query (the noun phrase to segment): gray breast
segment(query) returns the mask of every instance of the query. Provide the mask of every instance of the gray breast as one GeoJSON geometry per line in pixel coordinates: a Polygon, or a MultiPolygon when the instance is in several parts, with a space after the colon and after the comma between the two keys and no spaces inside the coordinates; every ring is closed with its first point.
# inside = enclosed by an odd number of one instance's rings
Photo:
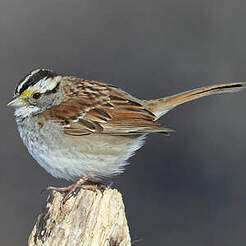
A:
{"type": "Polygon", "coordinates": [[[144,136],[115,136],[99,134],[94,134],[82,136],[75,136],[65,135],[60,125],[50,121],[46,122],[41,129],[36,118],[35,117],[18,123],[18,128],[24,143],[31,154],[43,168],[55,177],[63,178],[69,180],[84,176],[89,176],[93,180],[97,181],[104,177],[120,174],[127,163],[127,159],[131,157],[137,149],[139,149],[143,144],[144,136]]]}

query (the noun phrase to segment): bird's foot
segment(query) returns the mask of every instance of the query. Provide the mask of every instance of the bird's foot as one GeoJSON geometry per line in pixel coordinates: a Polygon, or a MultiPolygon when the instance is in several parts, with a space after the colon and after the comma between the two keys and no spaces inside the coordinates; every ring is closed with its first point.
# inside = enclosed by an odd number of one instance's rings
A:
{"type": "Polygon", "coordinates": [[[71,197],[77,194],[79,190],[82,186],[84,184],[88,181],[88,177],[83,177],[81,178],[80,178],[74,183],[66,187],[56,187],[50,186],[46,189],[48,190],[55,191],[63,193],[65,193],[65,196],[63,198],[63,204],[71,197]]]}
{"type": "Polygon", "coordinates": [[[93,191],[97,191],[98,190],[102,192],[107,188],[107,186],[101,183],[94,182],[90,181],[87,181],[82,187],[81,185],[81,189],[89,190],[93,191]]]}
{"type": "Polygon", "coordinates": [[[106,187],[103,185],[102,184],[93,182],[88,180],[90,178],[88,177],[84,177],[80,178],[74,183],[66,187],[56,187],[50,186],[46,189],[48,190],[60,192],[65,194],[63,198],[62,202],[64,205],[66,201],[73,196],[76,196],[78,193],[80,189],[92,190],[93,191],[100,189],[101,191],[105,190],[106,187]]]}

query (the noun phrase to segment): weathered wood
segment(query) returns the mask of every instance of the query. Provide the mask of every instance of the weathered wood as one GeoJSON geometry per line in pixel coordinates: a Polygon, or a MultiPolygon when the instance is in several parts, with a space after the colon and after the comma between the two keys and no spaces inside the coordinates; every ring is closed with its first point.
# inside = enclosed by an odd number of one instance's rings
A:
{"type": "Polygon", "coordinates": [[[123,203],[121,194],[115,189],[106,188],[105,190],[91,190],[81,189],[77,195],[67,200],[65,204],[62,204],[63,194],[54,191],[48,198],[45,210],[38,218],[29,238],[28,243],[29,246],[98,246],[131,246],[129,231],[125,214],[124,204],[123,203]]]}

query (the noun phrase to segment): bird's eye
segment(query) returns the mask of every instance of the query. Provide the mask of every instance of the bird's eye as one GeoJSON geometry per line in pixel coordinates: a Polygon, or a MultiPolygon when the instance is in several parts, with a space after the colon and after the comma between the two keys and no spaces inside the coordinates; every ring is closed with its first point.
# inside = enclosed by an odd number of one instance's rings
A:
{"type": "Polygon", "coordinates": [[[41,93],[37,93],[39,92],[35,93],[34,93],[32,97],[35,99],[39,99],[41,97],[41,93]]]}

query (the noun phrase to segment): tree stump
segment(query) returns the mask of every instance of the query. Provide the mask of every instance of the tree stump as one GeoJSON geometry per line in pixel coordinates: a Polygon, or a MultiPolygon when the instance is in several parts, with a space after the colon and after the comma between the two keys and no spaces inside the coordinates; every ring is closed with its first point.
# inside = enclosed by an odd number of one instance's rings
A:
{"type": "Polygon", "coordinates": [[[97,189],[93,190],[83,189],[82,187],[76,196],[72,197],[65,202],[65,204],[62,203],[63,195],[61,193],[54,191],[49,195],[44,211],[38,218],[34,227],[29,237],[28,244],[30,246],[103,246],[130,246],[131,242],[125,212],[124,206],[121,194],[115,189],[111,189],[107,188],[103,190],[97,189]]]}

